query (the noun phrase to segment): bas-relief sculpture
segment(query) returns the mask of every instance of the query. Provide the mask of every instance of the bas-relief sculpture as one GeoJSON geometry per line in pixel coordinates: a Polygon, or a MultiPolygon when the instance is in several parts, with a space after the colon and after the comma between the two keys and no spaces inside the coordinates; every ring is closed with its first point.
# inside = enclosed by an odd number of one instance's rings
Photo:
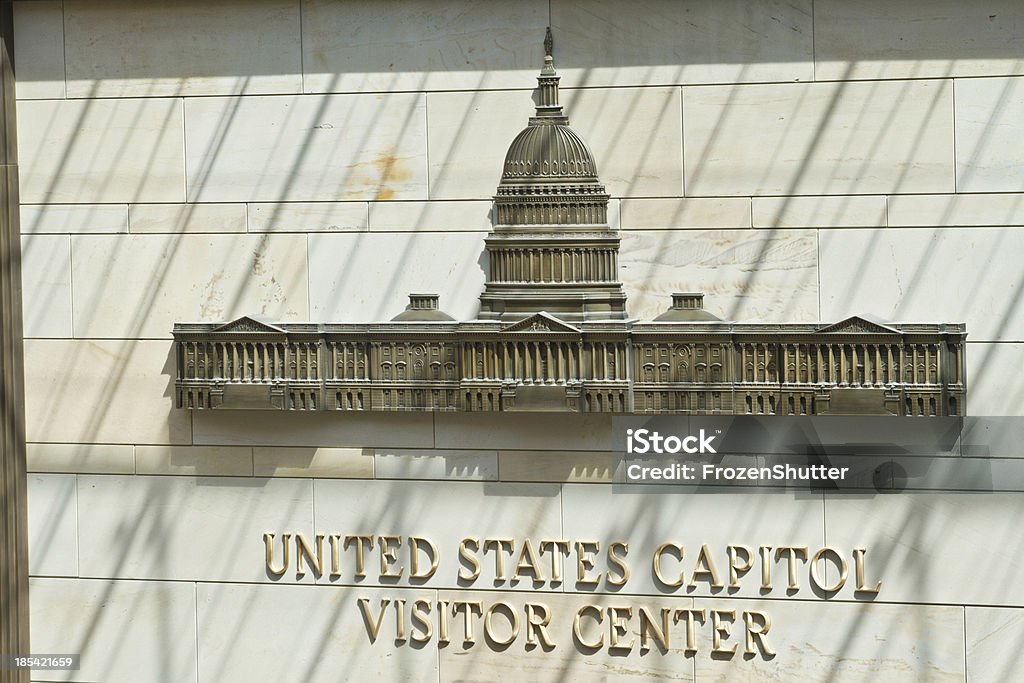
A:
{"type": "Polygon", "coordinates": [[[228,323],[176,323],[177,407],[189,409],[251,409],[381,411],[541,411],[742,415],[811,415],[836,414],[928,416],[964,414],[966,390],[963,323],[889,323],[858,315],[834,324],[740,322],[722,321],[703,309],[702,293],[676,293],[668,310],[652,321],[629,320],[618,268],[619,236],[606,219],[609,197],[599,179],[594,157],[561,108],[549,35],[537,93],[536,114],[509,147],[494,202],[493,232],[487,239],[488,275],[477,320],[458,322],[440,310],[436,294],[411,294],[407,309],[388,322],[357,324],[280,323],[247,316],[228,323]]]}

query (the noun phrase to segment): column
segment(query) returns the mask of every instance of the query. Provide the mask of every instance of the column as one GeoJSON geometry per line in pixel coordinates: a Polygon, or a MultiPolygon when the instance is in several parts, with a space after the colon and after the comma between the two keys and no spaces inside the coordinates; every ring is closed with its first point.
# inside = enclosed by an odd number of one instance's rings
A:
{"type": "Polygon", "coordinates": [[[834,376],[835,372],[834,345],[830,344],[828,346],[828,381],[833,384],[838,384],[834,376]]]}
{"type": "Polygon", "coordinates": [[[789,344],[783,344],[783,357],[782,378],[782,383],[785,383],[789,381],[788,364],[789,366],[789,344]]]}

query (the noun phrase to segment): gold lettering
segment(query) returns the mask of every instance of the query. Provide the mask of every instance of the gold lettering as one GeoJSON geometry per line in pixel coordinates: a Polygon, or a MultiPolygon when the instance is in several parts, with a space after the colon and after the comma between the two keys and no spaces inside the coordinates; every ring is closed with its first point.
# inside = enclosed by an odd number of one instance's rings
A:
{"type": "Polygon", "coordinates": [[[476,580],[479,576],[481,571],[480,561],[476,558],[475,552],[480,546],[479,539],[468,537],[460,541],[459,550],[460,561],[468,562],[473,566],[473,572],[467,575],[463,573],[465,566],[459,568],[458,578],[462,581],[471,582],[476,580]],[[474,547],[474,552],[469,551],[470,544],[474,547]]]}
{"type": "Polygon", "coordinates": [[[521,579],[521,572],[529,572],[532,576],[532,580],[534,584],[539,584],[545,581],[540,569],[540,561],[529,539],[528,538],[523,540],[523,544],[512,580],[513,584],[521,579]]]}
{"type": "Polygon", "coordinates": [[[696,561],[691,580],[687,587],[692,588],[696,587],[699,577],[707,576],[710,580],[711,587],[721,589],[723,585],[711,552],[706,544],[702,544],[696,561]]]}
{"type": "Polygon", "coordinates": [[[452,613],[455,617],[461,609],[464,613],[464,644],[475,644],[475,628],[472,619],[475,608],[476,613],[482,615],[483,611],[482,601],[452,601],[452,613]]]}
{"type": "Polygon", "coordinates": [[[404,567],[401,566],[397,567],[397,573],[392,572],[392,567],[398,560],[397,550],[401,545],[402,536],[380,536],[378,539],[380,550],[380,576],[383,578],[400,578],[404,572],[404,567]]]}
{"type": "Polygon", "coordinates": [[[520,626],[518,615],[512,607],[504,602],[496,602],[487,609],[484,619],[484,625],[485,637],[492,642],[500,646],[506,646],[510,645],[515,641],[519,634],[520,626]],[[503,608],[506,612],[511,626],[511,630],[510,634],[506,640],[501,640],[496,637],[491,620],[493,615],[499,608],[503,608]]]}
{"type": "Polygon", "coordinates": [[[503,582],[506,578],[504,557],[501,551],[506,548],[510,556],[514,551],[514,539],[509,538],[505,539],[485,539],[484,544],[484,553],[493,548],[495,552],[495,582],[503,582]]]}
{"type": "Polygon", "coordinates": [[[639,609],[640,637],[640,648],[641,652],[647,652],[650,648],[648,641],[651,634],[658,643],[661,651],[666,652],[669,648],[669,617],[671,610],[666,608],[661,609],[661,623],[660,628],[657,623],[646,607],[642,606],[639,609]]]}
{"type": "Polygon", "coordinates": [[[860,592],[879,593],[882,581],[880,580],[871,588],[866,587],[865,578],[865,561],[866,549],[862,548],[855,548],[853,551],[855,562],[856,592],[860,592]]]}
{"type": "Polygon", "coordinates": [[[685,580],[682,571],[680,571],[678,580],[668,581],[662,573],[661,564],[661,557],[665,551],[671,549],[675,551],[677,558],[681,561],[684,553],[682,545],[677,545],[670,543],[663,543],[655,551],[652,561],[654,574],[658,581],[664,585],[670,587],[677,587],[682,586],[685,580]]]}
{"type": "Polygon", "coordinates": [[[591,611],[596,614],[595,619],[599,625],[603,619],[603,613],[596,605],[588,604],[580,608],[575,615],[573,625],[573,632],[575,640],[582,646],[586,648],[595,650],[601,648],[604,643],[604,637],[602,632],[600,637],[596,643],[587,642],[583,637],[581,623],[584,613],[591,611]]]}
{"type": "Polygon", "coordinates": [[[556,647],[546,631],[551,618],[550,611],[547,605],[539,603],[526,603],[526,641],[528,645],[536,645],[539,641],[547,650],[556,647]],[[539,633],[539,640],[537,636],[539,633]]]}
{"type": "Polygon", "coordinates": [[[368,549],[372,549],[376,538],[372,535],[349,535],[345,537],[344,548],[347,549],[353,543],[355,543],[356,549],[356,569],[355,576],[361,578],[366,577],[365,565],[364,546],[368,549]]]}
{"type": "Polygon", "coordinates": [[[428,643],[433,633],[433,628],[428,616],[430,611],[431,601],[417,598],[413,603],[411,611],[411,617],[413,624],[413,628],[410,637],[411,640],[418,643],[428,643]]]}
{"type": "Polygon", "coordinates": [[[600,543],[596,541],[581,541],[576,543],[577,563],[577,584],[597,585],[600,581],[600,577],[588,578],[586,573],[595,567],[594,556],[600,549],[600,543]]]}
{"type": "Polygon", "coordinates": [[[745,545],[728,545],[727,550],[729,561],[729,588],[734,589],[740,589],[740,577],[751,569],[754,561],[752,548],[745,545]],[[742,563],[738,561],[739,557],[739,551],[743,551],[745,558],[742,563]]]}
{"type": "Polygon", "coordinates": [[[323,541],[325,537],[323,534],[316,534],[315,539],[316,547],[315,552],[303,534],[295,534],[297,555],[296,560],[296,574],[299,578],[305,575],[305,570],[303,566],[303,558],[305,557],[317,577],[321,576],[323,572],[323,541]]]}
{"type": "Polygon", "coordinates": [[[738,645],[734,644],[729,648],[722,648],[722,636],[728,637],[730,634],[730,623],[736,620],[736,614],[735,610],[712,610],[713,644],[713,652],[721,654],[734,654],[738,645]],[[728,620],[723,619],[727,616],[728,620]]]}
{"type": "Polygon", "coordinates": [[[275,535],[271,533],[264,533],[267,572],[279,577],[283,575],[287,570],[290,563],[290,534],[285,534],[282,536],[283,554],[283,562],[279,569],[274,567],[273,552],[273,542],[275,535]]]}
{"type": "Polygon", "coordinates": [[[621,541],[613,541],[608,547],[608,560],[610,564],[615,565],[620,578],[613,580],[611,570],[606,574],[606,580],[609,585],[618,586],[623,586],[628,582],[630,575],[630,570],[628,566],[624,561],[628,552],[628,543],[621,541]],[[617,549],[621,550],[621,555],[616,552],[617,549]]]}
{"type": "Polygon", "coordinates": [[[676,609],[673,614],[673,619],[677,624],[681,617],[685,615],[686,621],[686,646],[684,654],[694,654],[697,650],[696,645],[695,624],[695,620],[699,620],[701,624],[705,623],[706,617],[706,613],[704,609],[676,609]]]}
{"type": "Polygon", "coordinates": [[[439,645],[445,645],[450,642],[449,631],[449,618],[448,607],[449,603],[446,601],[437,601],[438,617],[438,641],[439,645]]]}
{"type": "Polygon", "coordinates": [[[827,593],[832,593],[841,589],[847,580],[848,572],[848,566],[846,560],[836,549],[827,546],[820,549],[813,555],[810,565],[810,574],[812,582],[821,590],[827,593]],[[822,560],[827,552],[833,553],[838,561],[840,570],[840,575],[838,580],[833,586],[825,586],[818,573],[818,569],[819,561],[822,560]]]}
{"type": "Polygon", "coordinates": [[[776,558],[777,562],[785,553],[788,561],[788,590],[794,591],[799,590],[799,585],[797,575],[797,570],[796,559],[798,554],[803,561],[807,561],[808,549],[806,546],[780,546],[776,548],[776,558]]]}
{"type": "Polygon", "coordinates": [[[405,627],[405,609],[406,599],[396,599],[394,603],[396,614],[396,635],[395,640],[398,642],[402,642],[406,640],[405,627]]]}
{"type": "Polygon", "coordinates": [[[439,563],[439,553],[437,548],[430,540],[420,537],[409,537],[410,559],[410,579],[425,581],[432,577],[436,573],[439,563]],[[431,565],[425,574],[419,574],[419,556],[420,544],[426,546],[426,551],[431,561],[431,565]]]}
{"type": "Polygon", "coordinates": [[[755,643],[755,639],[757,641],[763,654],[770,657],[776,654],[767,643],[766,636],[771,628],[772,623],[770,618],[767,613],[756,611],[746,611],[743,615],[745,626],[745,653],[750,654],[756,654],[755,643]],[[756,630],[754,629],[755,623],[755,617],[760,618],[760,624],[756,630]]]}
{"type": "Polygon", "coordinates": [[[759,552],[761,564],[761,589],[768,591],[772,590],[773,586],[771,575],[771,546],[759,546],[759,552]]]}
{"type": "Polygon", "coordinates": [[[340,567],[340,549],[339,545],[341,536],[336,534],[331,534],[328,538],[330,547],[331,557],[331,569],[330,578],[337,578],[341,576],[340,567]]]}
{"type": "Polygon", "coordinates": [[[376,620],[372,620],[368,598],[359,598],[358,602],[367,627],[369,631],[371,642],[375,642],[381,626],[386,608],[391,602],[387,599],[380,600],[381,608],[376,620]]]}
{"type": "Polygon", "coordinates": [[[542,555],[548,547],[552,555],[551,567],[552,573],[551,583],[562,583],[562,559],[561,555],[568,557],[570,553],[570,545],[568,540],[542,540],[539,545],[542,555]]]}
{"type": "Polygon", "coordinates": [[[632,607],[608,607],[610,641],[609,642],[609,650],[631,650],[635,641],[631,638],[627,644],[619,642],[619,638],[629,633],[629,619],[632,615],[632,607]],[[625,615],[620,615],[621,611],[625,615]]]}

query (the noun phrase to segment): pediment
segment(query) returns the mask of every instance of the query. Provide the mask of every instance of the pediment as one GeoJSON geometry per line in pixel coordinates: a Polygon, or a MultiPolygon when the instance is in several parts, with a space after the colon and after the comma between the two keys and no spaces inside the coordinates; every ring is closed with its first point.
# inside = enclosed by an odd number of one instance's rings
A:
{"type": "Polygon", "coordinates": [[[502,329],[503,332],[549,332],[580,333],[579,329],[568,324],[544,312],[541,312],[530,316],[520,321],[510,324],[502,329]]]}
{"type": "Polygon", "coordinates": [[[855,315],[844,320],[818,329],[817,333],[857,333],[880,334],[899,334],[899,331],[879,321],[873,320],[865,316],[855,315]]]}
{"type": "Polygon", "coordinates": [[[252,316],[243,316],[235,320],[227,323],[213,330],[215,332],[228,332],[233,333],[237,332],[252,333],[267,333],[284,334],[285,330],[268,322],[252,316]]]}

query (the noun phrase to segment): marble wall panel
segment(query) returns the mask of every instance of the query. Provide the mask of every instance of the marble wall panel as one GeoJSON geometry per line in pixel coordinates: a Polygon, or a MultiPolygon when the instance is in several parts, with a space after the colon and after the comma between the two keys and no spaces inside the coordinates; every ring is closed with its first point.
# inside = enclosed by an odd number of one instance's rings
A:
{"type": "Polygon", "coordinates": [[[224,202],[331,201],[347,200],[426,199],[427,191],[426,99],[422,94],[362,94],[358,95],[312,95],[288,97],[198,98],[185,101],[185,125],[188,201],[224,202]]]}
{"type": "Polygon", "coordinates": [[[888,198],[887,218],[889,227],[949,227],[972,226],[1024,226],[1024,194],[956,194],[952,195],[914,195],[892,196],[888,198]]]}
{"type": "MultiPolygon", "coordinates": [[[[367,680],[438,681],[436,643],[413,647],[409,641],[396,642],[393,609],[386,616],[377,639],[372,644],[358,602],[366,598],[375,609],[381,599],[394,599],[396,591],[335,586],[268,586],[229,584],[200,584],[197,588],[198,610],[199,680],[244,683],[257,680],[310,683],[318,681],[367,680]]],[[[436,591],[423,588],[404,592],[409,605],[418,598],[434,602],[436,591]]]]}
{"type": "Polygon", "coordinates": [[[272,448],[258,447],[253,450],[253,462],[255,476],[286,477],[366,478],[374,478],[374,457],[372,449],[348,448],[272,448]]]}
{"type": "Polygon", "coordinates": [[[246,232],[246,206],[242,204],[139,204],[130,206],[130,233],[171,233],[192,232],[205,233],[246,232]]]}
{"type": "Polygon", "coordinates": [[[895,3],[879,0],[851,3],[840,0],[814,0],[815,78],[822,80],[915,78],[939,78],[953,76],[982,76],[1024,73],[1024,62],[1021,58],[1024,42],[1018,29],[1024,17],[1024,8],[1012,0],[995,0],[984,3],[964,3],[953,0],[911,0],[895,3]]]}
{"type": "Polygon", "coordinates": [[[197,681],[196,622],[195,584],[190,583],[35,578],[30,581],[31,603],[31,640],[34,653],[81,653],[81,669],[76,671],[37,671],[33,677],[47,681],[105,681],[111,683],[133,683],[141,679],[184,683],[197,681]]]}
{"type": "Polygon", "coordinates": [[[100,444],[101,445],[45,443],[30,443],[25,446],[28,472],[55,472],[109,474],[131,474],[135,472],[135,462],[134,447],[130,445],[100,444]]]}
{"type": "Polygon", "coordinates": [[[191,442],[191,417],[189,412],[173,409],[174,358],[170,341],[58,340],[29,340],[25,343],[27,440],[33,442],[136,444],[184,444],[191,442]]]}
{"type": "Polygon", "coordinates": [[[993,682],[1015,680],[1024,677],[1024,661],[1015,655],[1024,641],[1024,610],[1018,609],[966,607],[966,655],[968,680],[975,682],[993,682]]]}
{"type": "Polygon", "coordinates": [[[124,233],[128,231],[128,207],[124,204],[113,204],[91,205],[82,204],[72,205],[51,204],[45,205],[23,205],[21,207],[21,221],[20,226],[22,234],[57,233],[124,233]]]}
{"type": "Polygon", "coordinates": [[[812,80],[812,9],[810,0],[788,2],[761,0],[750,2],[714,2],[710,0],[682,3],[665,0],[647,0],[633,4],[628,12],[612,1],[555,0],[551,5],[556,60],[570,85],[637,85],[812,80]]]}
{"type": "Polygon", "coordinates": [[[1018,293],[1024,285],[1024,275],[1015,261],[1004,256],[1024,250],[1024,231],[1013,229],[970,228],[943,229],[865,230],[832,230],[820,232],[820,283],[822,320],[838,320],[857,313],[870,313],[888,320],[903,321],[966,322],[970,341],[1016,341],[1024,339],[1024,318],[1018,293]]]}
{"type": "Polygon", "coordinates": [[[591,577],[600,576],[599,584],[577,583],[576,555],[566,559],[567,590],[613,592],[686,596],[815,598],[805,565],[798,567],[798,591],[787,591],[787,558],[776,561],[773,553],[770,568],[774,588],[762,591],[758,546],[766,545],[775,548],[788,545],[821,547],[825,538],[821,494],[720,487],[714,490],[655,486],[610,486],[598,484],[564,484],[562,498],[564,538],[602,542],[591,577]],[[739,588],[712,588],[706,575],[689,588],[701,549],[705,543],[723,583],[729,584],[728,544],[743,544],[753,549],[753,569],[740,576],[739,588]],[[608,582],[608,573],[616,577],[617,571],[606,558],[604,546],[613,541],[628,541],[627,563],[632,573],[624,587],[618,588],[608,582]],[[683,546],[682,560],[672,550],[663,556],[660,567],[663,577],[672,583],[682,577],[685,585],[673,587],[660,583],[653,572],[652,560],[658,547],[665,542],[683,546]]]}
{"type": "Polygon", "coordinates": [[[965,677],[963,607],[811,602],[781,600],[728,602],[695,598],[694,609],[707,609],[708,620],[713,609],[736,610],[736,622],[731,627],[731,638],[722,641],[725,647],[738,646],[735,655],[711,655],[712,629],[706,626],[699,631],[700,650],[695,658],[696,680],[709,680],[900,681],[964,681],[965,677]],[[765,638],[776,653],[775,657],[745,654],[743,610],[766,612],[772,619],[771,629],[765,638]]]}
{"type": "MultiPolygon", "coordinates": [[[[601,181],[613,196],[675,196],[682,192],[680,112],[680,94],[678,88],[633,88],[561,90],[561,99],[573,127],[587,143],[594,155],[601,181]]],[[[435,93],[428,95],[431,199],[481,199],[492,196],[500,179],[504,157],[515,135],[527,125],[527,120],[534,112],[534,104],[527,90],[503,92],[435,93]]],[[[523,84],[527,88],[535,85],[532,80],[523,84]]]]}
{"type": "Polygon", "coordinates": [[[154,97],[248,93],[295,93],[301,91],[301,64],[299,3],[292,0],[188,0],[171,4],[134,3],[129,0],[65,0],[64,23],[69,97],[154,97]]]}
{"type": "Polygon", "coordinates": [[[73,280],[75,295],[75,334],[82,337],[170,337],[174,322],[225,321],[244,315],[261,315],[280,320],[308,319],[309,312],[307,300],[306,237],[298,235],[141,235],[137,236],[76,236],[72,238],[73,280]]]}
{"type": "Polygon", "coordinates": [[[1024,78],[959,79],[955,84],[956,188],[958,192],[1019,192],[1024,190],[1024,143],[1022,118],[1024,114],[1024,78]]]}
{"type": "Polygon", "coordinates": [[[625,287],[629,314],[648,321],[670,308],[672,292],[700,291],[705,293],[704,308],[724,320],[783,321],[818,320],[818,266],[816,236],[811,230],[761,231],[688,231],[682,240],[676,232],[652,231],[623,231],[619,262],[619,275],[625,287]]]}
{"type": "Polygon", "coordinates": [[[321,234],[309,236],[310,316],[313,320],[336,322],[361,322],[389,320],[406,309],[411,292],[432,292],[440,295],[439,308],[457,320],[475,319],[479,311],[479,295],[483,291],[487,263],[484,245],[485,232],[470,233],[429,234],[372,233],[366,234],[321,234]]]}
{"type": "Polygon", "coordinates": [[[887,219],[886,208],[886,196],[821,196],[817,197],[754,197],[752,206],[753,226],[757,228],[821,228],[844,227],[885,227],[887,219]]]}
{"type": "Polygon", "coordinates": [[[245,447],[173,446],[137,446],[135,450],[136,473],[142,475],[222,476],[253,476],[253,449],[245,447]]]}
{"type": "Polygon", "coordinates": [[[640,229],[645,228],[660,229],[683,228],[723,228],[730,229],[751,227],[751,206],[749,198],[691,198],[663,199],[621,199],[622,225],[623,229],[640,229]]]}
{"type": "MultiPolygon", "coordinates": [[[[843,548],[866,547],[867,584],[882,580],[878,600],[897,602],[1024,606],[1024,588],[1020,585],[1017,559],[1024,550],[1024,542],[1015,519],[1020,503],[1020,493],[910,493],[899,494],[825,495],[825,523],[829,545],[843,548]]],[[[853,599],[855,584],[849,582],[836,596],[843,599],[853,599]]]]}
{"type": "MultiPolygon", "coordinates": [[[[1024,416],[1024,387],[1021,383],[1018,371],[1024,361],[1024,343],[968,343],[966,349],[966,360],[968,391],[967,416],[1024,416]]],[[[1009,442],[1001,446],[1013,446],[1012,451],[1003,451],[976,453],[982,455],[1024,456],[1024,449],[1020,449],[1020,442],[1009,442]]],[[[1011,430],[1016,426],[1010,422],[992,424],[992,428],[1001,431],[1011,430]]],[[[991,438],[992,443],[999,443],[1000,439],[991,438]]]]}
{"type": "Polygon", "coordinates": [[[254,232],[314,232],[365,231],[367,227],[367,202],[323,202],[321,203],[257,203],[249,204],[249,231],[254,232]]]}
{"type": "MultiPolygon", "coordinates": [[[[575,680],[658,681],[693,681],[693,658],[684,654],[686,634],[685,616],[681,624],[670,625],[667,652],[653,641],[641,648],[639,635],[639,611],[642,606],[658,620],[662,609],[689,609],[693,601],[689,598],[627,598],[612,596],[550,595],[538,596],[508,595],[497,596],[482,592],[461,592],[442,590],[437,592],[440,600],[481,601],[486,611],[499,600],[509,606],[521,622],[520,634],[507,648],[485,640],[482,623],[476,618],[474,633],[476,645],[464,646],[465,628],[461,612],[458,619],[452,621],[451,644],[439,652],[440,681],[472,681],[527,680],[551,682],[575,680]],[[553,647],[542,644],[537,632],[538,645],[526,644],[526,603],[545,606],[551,618],[545,632],[553,647]],[[589,603],[598,609],[586,611],[581,621],[582,637],[592,644],[604,640],[602,648],[588,648],[573,636],[573,620],[578,610],[589,603]],[[617,634],[619,647],[610,650],[611,636],[609,608],[618,608],[615,616],[628,622],[626,633],[617,634]],[[627,618],[624,607],[632,607],[627,618]],[[597,623],[598,610],[603,623],[597,623]]],[[[492,618],[493,632],[501,639],[510,635],[509,608],[496,608],[492,618]]]]}
{"type": "Polygon", "coordinates": [[[611,414],[506,413],[491,415],[480,413],[438,413],[434,416],[435,432],[435,447],[443,448],[525,449],[529,450],[606,451],[614,447],[611,414]]]}
{"type": "Polygon", "coordinates": [[[687,195],[769,195],[868,194],[953,191],[954,177],[952,84],[948,81],[921,80],[863,83],[828,83],[728,86],[685,89],[684,97],[685,186],[687,195]]]}
{"type": "MultiPolygon", "coordinates": [[[[367,563],[365,579],[356,576],[355,549],[351,547],[341,553],[340,578],[331,578],[326,574],[318,579],[318,583],[407,586],[423,585],[424,581],[413,578],[408,537],[415,536],[428,539],[437,547],[438,568],[425,585],[432,587],[473,588],[493,590],[562,590],[559,584],[543,583],[535,585],[531,577],[515,579],[513,559],[507,549],[502,553],[504,569],[499,573],[494,548],[485,550],[485,539],[518,539],[514,554],[521,551],[517,544],[527,537],[536,540],[562,538],[561,501],[558,484],[512,484],[481,482],[415,482],[399,480],[354,481],[317,479],[313,481],[315,501],[315,532],[319,534],[372,534],[377,536],[377,548],[367,563]],[[404,536],[396,551],[398,560],[388,570],[393,574],[401,573],[400,577],[382,576],[379,546],[383,535],[404,536]],[[464,580],[459,576],[471,574],[472,566],[459,555],[460,541],[469,537],[479,538],[480,546],[475,555],[481,570],[476,580],[464,580]]],[[[425,573],[430,566],[427,551],[420,549],[419,574],[425,573]]],[[[281,580],[291,582],[297,579],[296,569],[290,568],[281,580]]]]}
{"type": "Polygon", "coordinates": [[[23,323],[25,337],[70,337],[72,324],[71,262],[70,240],[67,236],[55,235],[35,235],[21,237],[22,247],[23,323]]]}
{"type": "Polygon", "coordinates": [[[488,231],[492,229],[491,210],[493,204],[489,201],[432,201],[430,202],[374,202],[369,204],[369,227],[370,231],[389,232],[438,232],[461,231],[488,231]]]}
{"type": "Polygon", "coordinates": [[[179,202],[183,200],[185,173],[181,100],[172,98],[147,99],[22,101],[18,106],[18,137],[21,201],[28,203],[84,203],[179,202]]]}
{"type": "Polygon", "coordinates": [[[28,476],[29,564],[29,574],[33,576],[78,576],[78,533],[76,477],[70,474],[33,474],[28,476]]]}
{"type": "Polygon", "coordinates": [[[622,461],[622,455],[610,452],[566,451],[521,451],[503,450],[498,453],[499,479],[503,481],[538,482],[610,482],[615,471],[622,461]]]}
{"type": "Polygon", "coordinates": [[[409,479],[424,480],[443,479],[466,480],[498,480],[498,460],[497,451],[437,449],[399,449],[385,448],[376,450],[374,457],[376,478],[385,479],[409,479]]]}
{"type": "Polygon", "coordinates": [[[543,65],[542,40],[549,21],[548,4],[542,0],[530,0],[514,3],[476,3],[471,0],[412,0],[383,8],[377,3],[363,0],[341,4],[324,0],[302,2],[304,75],[305,92],[463,90],[520,87],[543,65]]]}
{"type": "Polygon", "coordinates": [[[63,17],[62,2],[58,0],[13,3],[14,31],[14,48],[18,61],[18,69],[15,93],[17,99],[63,98],[65,94],[65,66],[63,17]]]}
{"type": "Polygon", "coordinates": [[[398,448],[431,448],[434,444],[433,416],[429,413],[356,413],[338,414],[324,411],[304,413],[273,411],[260,414],[256,420],[249,411],[200,411],[195,413],[193,433],[196,444],[217,445],[344,447],[369,448],[389,447],[398,448]]]}
{"type": "Polygon", "coordinates": [[[312,532],[313,490],[309,480],[212,477],[79,475],[78,482],[80,561],[80,575],[84,577],[217,581],[262,582],[273,579],[266,569],[264,533],[292,531],[308,533],[312,532]]]}

